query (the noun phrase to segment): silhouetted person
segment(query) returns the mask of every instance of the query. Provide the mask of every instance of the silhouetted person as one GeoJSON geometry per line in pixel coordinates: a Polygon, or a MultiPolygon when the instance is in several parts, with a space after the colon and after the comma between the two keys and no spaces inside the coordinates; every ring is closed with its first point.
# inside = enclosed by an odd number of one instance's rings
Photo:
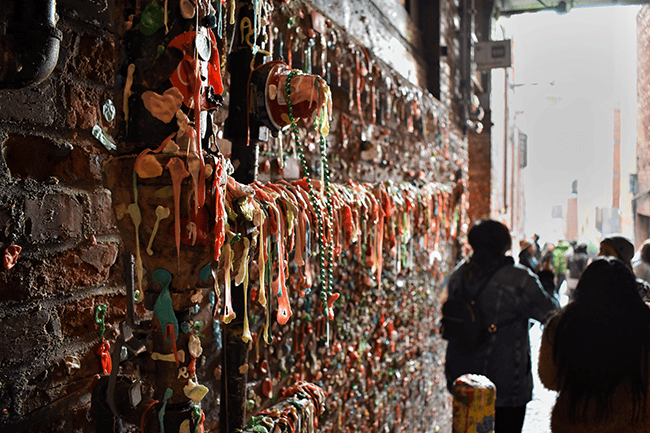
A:
{"type": "Polygon", "coordinates": [[[544,330],[540,350],[538,368],[539,376],[545,387],[559,392],[551,418],[551,430],[555,433],[603,433],[608,432],[627,433],[650,432],[650,408],[648,404],[648,394],[650,362],[650,310],[639,296],[635,277],[623,262],[612,257],[602,257],[593,261],[582,273],[575,292],[575,300],[571,302],[550,319],[544,330]]]}
{"type": "Polygon", "coordinates": [[[567,251],[570,247],[569,243],[565,241],[560,241],[557,246],[553,249],[552,255],[553,263],[553,267],[555,271],[556,280],[555,287],[555,293],[558,293],[562,285],[566,278],[567,267],[567,263],[565,255],[567,251]]]}
{"type": "MultiPolygon", "coordinates": [[[[611,236],[602,240],[600,244],[599,256],[608,256],[615,257],[622,261],[628,268],[633,273],[632,260],[634,253],[634,245],[626,238],[622,236],[611,236]]],[[[650,284],[644,280],[637,278],[637,287],[640,295],[645,302],[650,302],[650,284]]]]}
{"type": "Polygon", "coordinates": [[[539,242],[539,235],[535,234],[534,234],[532,238],[535,249],[534,256],[538,263],[540,263],[542,259],[542,253],[539,242]]]}
{"type": "Polygon", "coordinates": [[[567,269],[568,273],[567,278],[567,294],[570,300],[573,298],[573,292],[574,292],[581,274],[587,266],[589,260],[589,256],[587,250],[588,248],[586,244],[582,243],[577,245],[573,248],[573,252],[567,257],[567,269]]]}
{"type": "Polygon", "coordinates": [[[528,240],[525,239],[520,242],[520,252],[518,256],[519,260],[519,264],[528,267],[532,272],[536,273],[538,269],[539,265],[537,260],[534,255],[535,249],[534,244],[528,240]]]}
{"type": "MultiPolygon", "coordinates": [[[[458,342],[448,341],[445,370],[448,390],[452,392],[455,379],[468,373],[484,375],[494,383],[497,389],[496,402],[495,431],[499,433],[521,432],[527,404],[532,398],[533,382],[530,359],[529,318],[544,322],[559,304],[543,287],[539,278],[528,269],[520,265],[515,265],[513,258],[505,254],[511,247],[511,237],[508,228],[500,222],[488,219],[477,222],[469,231],[468,240],[473,252],[470,258],[461,262],[449,277],[448,288],[449,296],[454,296],[465,290],[470,296],[480,291],[480,295],[475,302],[492,329],[481,344],[469,352],[458,342]]],[[[552,274],[549,289],[552,285],[552,274]]]]}
{"type": "Polygon", "coordinates": [[[622,236],[610,236],[603,239],[600,244],[599,256],[612,256],[619,259],[632,271],[632,264],[631,262],[634,255],[634,246],[630,240],[622,236]]]}
{"type": "Polygon", "coordinates": [[[637,278],[639,278],[647,282],[650,282],[650,239],[643,242],[639,251],[639,258],[633,265],[633,270],[637,278]]]}

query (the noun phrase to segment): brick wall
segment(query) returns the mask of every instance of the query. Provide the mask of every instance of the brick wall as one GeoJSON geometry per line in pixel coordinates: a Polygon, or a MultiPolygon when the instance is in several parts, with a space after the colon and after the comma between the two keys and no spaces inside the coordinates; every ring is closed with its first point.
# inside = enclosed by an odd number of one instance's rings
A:
{"type": "MultiPolygon", "coordinates": [[[[471,221],[476,221],[490,216],[490,192],[492,187],[491,182],[491,153],[492,149],[491,144],[490,135],[487,133],[476,134],[475,132],[470,132],[469,136],[468,159],[469,157],[468,186],[470,205],[468,212],[468,219],[471,221]]],[[[487,115],[482,122],[489,124],[490,120],[487,115]]]]}
{"type": "MultiPolygon", "coordinates": [[[[140,13],[146,2],[58,0],[57,8],[63,39],[56,69],[46,81],[32,88],[0,91],[0,251],[5,252],[13,245],[21,248],[14,265],[0,268],[0,384],[0,430],[40,432],[89,432],[98,426],[90,413],[91,393],[103,370],[97,350],[102,342],[96,320],[98,305],[106,306],[104,338],[112,344],[118,336],[117,325],[125,319],[128,254],[122,242],[111,205],[111,195],[102,181],[102,165],[114,154],[93,137],[92,130],[96,125],[120,144],[120,105],[123,83],[120,74],[125,17],[140,13]],[[101,112],[106,100],[117,101],[118,119],[109,122],[101,112]]],[[[361,108],[350,98],[350,75],[363,48],[336,23],[330,25],[337,31],[336,52],[344,67],[342,84],[331,83],[335,107],[329,146],[333,182],[410,182],[436,185],[440,192],[435,249],[424,248],[435,240],[414,237],[401,256],[386,249],[383,286],[378,287],[350,252],[344,252],[336,274],[337,289],[342,295],[333,327],[333,349],[324,348],[303,316],[285,326],[274,325],[275,343],[268,345],[256,338],[249,357],[249,416],[275,402],[260,390],[265,378],[272,377],[276,397],[288,384],[287,373],[318,383],[328,392],[327,409],[320,422],[323,430],[389,429],[424,430],[449,428],[451,408],[443,377],[444,343],[435,333],[445,274],[450,270],[464,235],[466,200],[454,191],[458,174],[463,178],[468,158],[465,140],[454,120],[454,57],[444,60],[443,102],[437,101],[402,77],[379,58],[373,62],[386,87],[376,84],[378,95],[391,95],[392,100],[369,130],[371,85],[361,88],[361,108]],[[290,339],[302,331],[310,356],[320,358],[321,371],[304,372],[304,365],[313,362],[289,353],[286,347],[298,343],[290,339]],[[264,359],[272,365],[262,368],[264,359]]],[[[205,351],[196,371],[199,380],[211,389],[202,403],[207,431],[219,430],[220,348],[207,322],[202,332],[205,351]]],[[[262,147],[260,180],[273,181],[287,175],[277,167],[278,140],[272,139],[262,147]]],[[[275,1],[275,26],[283,29],[289,16],[311,11],[310,3],[275,1]]],[[[453,8],[445,2],[442,20],[448,30],[454,17],[453,8]]],[[[220,130],[227,113],[227,103],[214,118],[220,130]]],[[[258,309],[251,310],[259,332],[264,313],[258,309]]],[[[483,195],[476,181],[469,189],[473,199],[483,195]]],[[[142,318],[152,316],[140,303],[135,314],[142,318]]],[[[296,311],[306,302],[293,295],[296,311]]],[[[312,152],[318,147],[316,142],[307,142],[312,152]]],[[[444,39],[452,46],[450,29],[444,39]]],[[[309,29],[307,18],[298,25],[309,29]]],[[[230,78],[224,73],[226,92],[230,78]]]]}
{"type": "Polygon", "coordinates": [[[637,137],[637,144],[639,187],[639,192],[647,190],[650,186],[650,147],[647,145],[650,141],[648,122],[650,122],[650,96],[647,92],[643,91],[650,81],[650,8],[644,5],[639,12],[637,19],[637,25],[638,33],[637,37],[638,75],[638,110],[639,133],[637,137]]]}
{"type": "Polygon", "coordinates": [[[101,168],[107,152],[90,135],[91,126],[103,123],[100,112],[101,102],[113,96],[113,36],[108,30],[99,7],[76,9],[77,2],[58,1],[59,28],[64,34],[57,65],[51,77],[34,88],[0,91],[0,138],[3,156],[0,160],[0,244],[3,251],[11,244],[22,248],[14,267],[0,271],[0,326],[3,330],[0,343],[4,349],[0,358],[0,392],[1,422],[14,431],[83,431],[89,427],[86,415],[89,399],[88,390],[101,366],[95,351],[98,344],[97,329],[93,313],[98,304],[109,304],[109,323],[124,317],[123,282],[118,254],[120,246],[108,192],[101,186],[101,168]],[[80,357],[82,368],[75,376],[67,372],[64,359],[70,356],[80,357]]]}
{"type": "MultiPolygon", "coordinates": [[[[650,96],[647,91],[650,80],[650,10],[649,6],[643,6],[637,16],[637,108],[637,172],[638,178],[637,193],[644,193],[650,189],[650,96]]],[[[640,243],[650,235],[647,216],[650,216],[650,204],[647,195],[636,199],[635,232],[635,238],[640,243]]]]}

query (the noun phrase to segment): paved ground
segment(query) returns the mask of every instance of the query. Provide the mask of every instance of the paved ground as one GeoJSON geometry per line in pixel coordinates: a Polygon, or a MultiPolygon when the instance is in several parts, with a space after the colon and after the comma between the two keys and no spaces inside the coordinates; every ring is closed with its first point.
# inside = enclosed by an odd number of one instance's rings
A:
{"type": "Polygon", "coordinates": [[[554,391],[550,391],[543,387],[537,375],[537,365],[539,349],[539,343],[542,333],[541,329],[539,324],[535,324],[530,330],[531,344],[531,355],[534,381],[533,400],[528,403],[524,425],[522,433],[550,433],[550,413],[555,402],[556,394],[554,391]]]}
{"type": "MultiPolygon", "coordinates": [[[[541,339],[542,331],[540,325],[536,323],[530,330],[532,366],[534,381],[533,399],[527,406],[527,411],[524,425],[522,433],[550,433],[550,414],[555,401],[556,395],[555,391],[550,391],[543,387],[537,374],[537,364],[539,352],[539,346],[541,339]]],[[[560,299],[561,305],[566,305],[567,299],[563,294],[560,299]]],[[[560,290],[560,293],[564,293],[566,287],[563,285],[560,290]]]]}

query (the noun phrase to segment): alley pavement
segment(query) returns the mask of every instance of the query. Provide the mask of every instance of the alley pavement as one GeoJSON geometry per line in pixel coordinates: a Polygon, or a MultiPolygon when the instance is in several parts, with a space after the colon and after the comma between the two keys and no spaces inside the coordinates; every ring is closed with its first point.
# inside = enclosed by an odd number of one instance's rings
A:
{"type": "MultiPolygon", "coordinates": [[[[539,349],[542,333],[542,327],[536,321],[530,330],[531,350],[532,365],[534,382],[533,396],[533,400],[528,403],[524,425],[522,433],[550,433],[550,415],[556,399],[556,392],[546,389],[540,381],[537,372],[539,349]]],[[[568,297],[564,294],[566,290],[566,283],[564,283],[560,289],[560,303],[563,307],[568,301],[568,297]]]]}

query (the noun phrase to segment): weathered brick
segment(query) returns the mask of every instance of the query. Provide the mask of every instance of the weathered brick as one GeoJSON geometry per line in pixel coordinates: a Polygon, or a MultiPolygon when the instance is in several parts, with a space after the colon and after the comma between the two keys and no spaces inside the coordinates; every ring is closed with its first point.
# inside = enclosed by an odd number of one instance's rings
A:
{"type": "Polygon", "coordinates": [[[58,151],[62,152],[72,147],[67,157],[60,159],[54,169],[53,176],[64,180],[70,186],[86,186],[89,182],[96,183],[101,183],[101,167],[97,160],[102,149],[93,142],[88,142],[80,140],[75,141],[67,143],[65,149],[58,151]]]}
{"type": "Polygon", "coordinates": [[[54,161],[56,158],[56,151],[57,145],[50,139],[45,137],[11,134],[3,144],[5,161],[10,171],[12,177],[31,178],[42,182],[51,176],[54,161]]]}
{"type": "Polygon", "coordinates": [[[52,342],[60,332],[58,317],[53,316],[52,310],[33,310],[29,312],[15,316],[8,317],[0,321],[0,328],[2,331],[0,334],[0,345],[3,349],[0,352],[0,362],[5,360],[15,362],[38,358],[46,351],[52,342]]]}
{"type": "MultiPolygon", "coordinates": [[[[100,325],[95,322],[95,312],[97,307],[101,304],[107,306],[106,316],[104,316],[105,324],[117,323],[125,319],[125,305],[122,296],[122,303],[119,297],[100,296],[100,297],[84,299],[63,306],[61,310],[61,320],[62,326],[61,331],[64,337],[77,337],[88,334],[94,334],[99,336],[100,330],[100,325]]],[[[111,331],[107,327],[105,338],[112,338],[111,331]]]]}
{"type": "Polygon", "coordinates": [[[111,11],[116,5],[107,0],[57,0],[57,11],[62,20],[80,22],[98,29],[102,29],[109,30],[113,28],[113,23],[111,17],[111,11]]]}
{"type": "Polygon", "coordinates": [[[15,223],[11,215],[11,212],[7,203],[3,203],[0,207],[0,245],[8,245],[9,236],[12,230],[11,229],[15,223]]]}
{"type": "Polygon", "coordinates": [[[52,125],[55,120],[56,108],[56,79],[51,77],[42,83],[36,86],[24,89],[10,89],[0,90],[0,121],[25,122],[37,125],[52,125]]]}
{"type": "MultiPolygon", "coordinates": [[[[19,415],[23,416],[31,413],[35,414],[30,421],[29,426],[30,431],[43,433],[68,432],[76,432],[89,431],[88,422],[87,408],[90,404],[91,394],[86,390],[92,386],[90,381],[83,381],[87,388],[67,395],[65,388],[61,391],[62,395],[60,399],[54,401],[40,389],[34,389],[33,394],[24,406],[22,406],[19,415]],[[61,413],[65,413],[65,416],[60,416],[61,413]]],[[[22,428],[17,431],[24,431],[22,428]]]]}
{"type": "Polygon", "coordinates": [[[66,85],[66,126],[73,129],[84,129],[91,130],[93,126],[98,125],[102,126],[104,121],[102,117],[102,105],[105,100],[112,97],[112,92],[108,91],[102,91],[84,86],[77,83],[66,85]]]}
{"type": "MultiPolygon", "coordinates": [[[[74,250],[64,252],[48,258],[45,262],[34,263],[31,270],[39,281],[37,285],[39,291],[45,293],[71,292],[81,287],[87,287],[107,283],[112,277],[111,270],[117,255],[117,246],[111,245],[99,245],[82,249],[78,251],[74,250]]],[[[118,271],[114,278],[122,278],[118,271]]]]}
{"type": "MultiPolygon", "coordinates": [[[[650,123],[650,98],[647,91],[638,91],[638,127],[637,158],[638,188],[637,192],[647,191],[650,187],[650,146],[647,145],[650,143],[649,127],[650,123]]],[[[650,9],[646,5],[640,11],[637,17],[638,46],[638,89],[646,89],[650,81],[650,41],[647,36],[650,29],[650,9]]]]}
{"type": "Polygon", "coordinates": [[[93,216],[91,223],[91,229],[94,234],[103,234],[116,233],[118,230],[116,224],[115,214],[112,208],[112,200],[109,190],[101,188],[90,196],[91,205],[91,209],[90,211],[93,216]]]}
{"type": "Polygon", "coordinates": [[[51,275],[44,271],[43,266],[44,261],[42,257],[37,260],[19,257],[14,268],[8,271],[0,272],[0,301],[5,301],[28,300],[36,298],[42,298],[56,291],[57,287],[61,282],[60,276],[51,275]]]}
{"type": "Polygon", "coordinates": [[[90,181],[101,182],[101,172],[93,157],[100,149],[84,141],[66,142],[38,136],[28,136],[17,134],[10,134],[4,144],[5,150],[5,160],[12,176],[22,178],[31,178],[42,182],[54,177],[66,182],[69,186],[86,184],[90,181]]]}
{"type": "Polygon", "coordinates": [[[27,263],[19,257],[19,258],[15,266],[9,270],[5,270],[4,268],[0,268],[0,302],[11,301],[24,301],[28,299],[29,295],[29,285],[30,279],[25,275],[26,273],[23,268],[27,263]]]}
{"type": "MultiPolygon", "coordinates": [[[[94,320],[94,314],[96,306],[106,301],[93,298],[89,299],[79,300],[74,303],[64,305],[61,312],[62,324],[62,334],[66,337],[71,337],[89,334],[98,330],[98,326],[94,320]]],[[[107,324],[110,319],[107,312],[106,318],[107,324]]]]}
{"type": "Polygon", "coordinates": [[[47,297],[62,292],[74,292],[80,288],[102,284],[111,284],[118,285],[123,284],[121,273],[117,264],[118,245],[112,244],[98,244],[53,255],[45,259],[41,258],[37,260],[26,257],[19,257],[15,267],[10,270],[0,269],[0,302],[7,301],[23,301],[31,299],[47,297]],[[113,267],[117,268],[112,272],[113,267]]]}
{"type": "Polygon", "coordinates": [[[470,221],[475,221],[490,216],[491,166],[491,162],[490,151],[491,153],[490,135],[486,133],[477,134],[470,131],[469,138],[469,144],[468,148],[470,165],[468,173],[469,177],[468,186],[469,198],[470,196],[468,215],[470,221]]]}
{"type": "Polygon", "coordinates": [[[109,37],[103,37],[87,34],[79,35],[77,51],[75,56],[69,64],[68,71],[73,76],[108,85],[112,85],[114,81],[114,75],[115,67],[114,54],[115,47],[113,39],[109,37]]]}
{"type": "Polygon", "coordinates": [[[48,194],[43,197],[26,197],[25,202],[25,214],[30,226],[27,234],[33,242],[37,242],[57,240],[68,238],[78,238],[82,236],[83,226],[84,209],[82,204],[78,197],[61,191],[57,193],[48,194]]]}
{"type": "Polygon", "coordinates": [[[96,244],[98,245],[93,245],[80,251],[79,258],[85,263],[90,265],[97,270],[98,273],[102,275],[106,275],[109,269],[116,261],[118,250],[117,246],[114,244],[96,244]]]}
{"type": "MultiPolygon", "coordinates": [[[[21,414],[27,414],[42,408],[45,409],[37,414],[38,421],[34,425],[34,430],[43,432],[54,431],[70,426],[79,425],[78,423],[72,423],[68,420],[64,422],[57,419],[57,413],[64,409],[72,419],[82,407],[75,406],[85,406],[88,402],[90,395],[88,391],[95,379],[93,375],[99,372],[101,367],[96,354],[90,349],[82,359],[82,367],[75,376],[74,380],[69,380],[70,377],[63,361],[55,361],[57,364],[44,365],[39,368],[35,368],[25,390],[29,392],[26,403],[22,408],[21,414]],[[61,408],[65,404],[65,409],[61,408]]],[[[83,430],[78,428],[70,431],[79,431],[83,430]]]]}
{"type": "MultiPolygon", "coordinates": [[[[637,16],[637,94],[638,98],[637,107],[637,141],[636,145],[638,182],[636,192],[641,193],[650,190],[650,98],[647,91],[650,81],[650,37],[650,8],[646,5],[641,8],[637,16]]],[[[635,235],[637,246],[650,236],[648,225],[643,215],[647,215],[647,202],[641,197],[637,204],[637,215],[635,215],[635,235]]]]}

